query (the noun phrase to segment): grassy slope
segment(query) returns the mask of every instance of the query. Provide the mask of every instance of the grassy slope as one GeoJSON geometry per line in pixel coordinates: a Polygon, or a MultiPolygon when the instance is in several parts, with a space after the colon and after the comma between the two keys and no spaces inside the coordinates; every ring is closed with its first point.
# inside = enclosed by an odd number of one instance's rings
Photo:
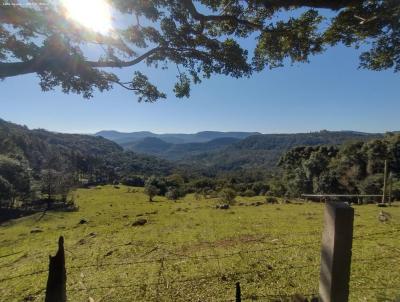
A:
{"type": "MultiPolygon", "coordinates": [[[[234,285],[237,280],[241,282],[243,296],[269,302],[271,294],[316,293],[318,288],[320,243],[323,208],[322,204],[242,206],[238,205],[229,210],[218,210],[214,208],[217,200],[195,200],[192,195],[176,203],[158,197],[154,203],[149,203],[142,193],[128,193],[127,187],[115,188],[109,186],[96,189],[83,189],[75,192],[81,211],[74,213],[51,213],[38,222],[36,216],[19,219],[7,225],[0,226],[0,280],[45,269],[48,265],[48,255],[55,253],[58,236],[62,234],[65,238],[69,301],[87,301],[90,296],[96,301],[226,301],[234,299],[234,285]],[[150,221],[147,225],[140,227],[130,226],[140,213],[150,221]],[[29,232],[36,226],[45,231],[34,235],[29,232]],[[82,217],[90,222],[83,225],[77,224],[82,217]],[[14,252],[21,252],[8,257],[1,257],[14,252]]],[[[400,234],[392,232],[400,229],[400,206],[383,209],[393,215],[390,223],[380,223],[377,218],[380,209],[373,205],[356,207],[355,236],[368,235],[354,240],[351,282],[351,301],[391,301],[400,296],[400,234]],[[377,232],[385,235],[370,235],[377,232]],[[362,262],[356,259],[369,259],[362,262]],[[360,288],[376,288],[368,290],[360,288]]],[[[31,294],[38,293],[35,301],[43,301],[43,292],[37,293],[45,286],[47,275],[45,273],[0,281],[0,301],[21,301],[31,294]]],[[[258,201],[259,197],[238,200],[247,203],[258,201]]]]}

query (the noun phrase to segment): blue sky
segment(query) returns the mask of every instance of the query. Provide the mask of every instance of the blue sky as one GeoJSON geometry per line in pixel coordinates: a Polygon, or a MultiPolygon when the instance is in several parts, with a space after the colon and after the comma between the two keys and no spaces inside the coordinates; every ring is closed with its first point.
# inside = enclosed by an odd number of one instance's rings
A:
{"type": "MultiPolygon", "coordinates": [[[[96,93],[94,99],[86,100],[77,94],[66,95],[57,90],[43,93],[39,88],[37,76],[29,75],[7,79],[0,83],[0,118],[33,128],[42,128],[62,132],[92,133],[101,130],[138,131],[147,130],[159,133],[179,132],[188,133],[206,130],[235,131],[257,131],[265,133],[287,133],[316,131],[324,129],[333,130],[352,130],[370,132],[380,132],[400,130],[399,114],[400,110],[399,90],[400,86],[400,75],[389,71],[376,72],[358,69],[358,51],[343,47],[336,47],[321,55],[313,57],[310,64],[298,64],[255,74],[252,78],[234,79],[221,76],[217,76],[193,87],[190,99],[175,99],[172,89],[176,74],[175,67],[168,71],[157,69],[147,69],[144,65],[139,66],[140,70],[147,72],[151,80],[169,94],[167,100],[151,104],[137,102],[137,97],[131,92],[118,87],[108,92],[96,93]]],[[[117,73],[125,80],[137,69],[132,68],[117,73]]]]}

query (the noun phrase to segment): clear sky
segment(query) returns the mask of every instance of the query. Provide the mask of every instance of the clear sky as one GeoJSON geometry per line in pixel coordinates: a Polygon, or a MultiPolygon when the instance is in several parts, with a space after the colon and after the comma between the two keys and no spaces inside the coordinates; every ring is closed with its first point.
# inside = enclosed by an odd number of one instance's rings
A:
{"type": "MultiPolygon", "coordinates": [[[[176,74],[174,67],[168,71],[148,69],[143,65],[138,68],[147,72],[151,80],[168,93],[168,99],[151,104],[137,102],[137,97],[131,92],[118,87],[108,92],[96,93],[94,99],[86,100],[76,94],[65,95],[58,90],[49,92],[41,92],[36,75],[30,75],[12,78],[0,82],[0,118],[33,128],[42,128],[62,132],[92,133],[101,130],[138,131],[145,130],[161,133],[179,132],[188,133],[206,130],[235,131],[258,131],[264,133],[287,133],[316,131],[324,129],[331,130],[352,130],[370,132],[380,132],[400,130],[400,75],[389,71],[375,72],[358,69],[358,51],[342,47],[336,47],[321,55],[313,57],[310,64],[298,64],[255,74],[252,78],[234,79],[221,76],[214,77],[193,88],[189,99],[175,99],[172,89],[176,74]]],[[[117,73],[126,81],[136,69],[134,67],[117,73]]]]}

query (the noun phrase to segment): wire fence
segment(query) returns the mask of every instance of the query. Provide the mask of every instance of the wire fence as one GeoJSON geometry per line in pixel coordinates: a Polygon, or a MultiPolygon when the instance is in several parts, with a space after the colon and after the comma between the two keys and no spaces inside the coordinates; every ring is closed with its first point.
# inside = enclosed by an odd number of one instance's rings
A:
{"type": "MultiPolygon", "coordinates": [[[[251,254],[256,254],[258,259],[273,259],[274,253],[283,250],[309,247],[318,250],[320,242],[316,240],[312,240],[294,244],[277,244],[273,246],[254,248],[249,248],[242,250],[217,254],[215,253],[210,253],[198,255],[188,255],[176,253],[172,251],[168,251],[168,256],[152,259],[141,259],[129,261],[92,263],[79,265],[70,265],[66,267],[67,271],[69,275],[82,271],[83,269],[95,267],[99,268],[158,263],[164,266],[164,263],[173,262],[182,263],[182,261],[198,260],[202,263],[209,261],[226,259],[237,256],[243,256],[251,254]]],[[[181,284],[199,282],[215,282],[216,280],[224,282],[236,281],[247,275],[259,275],[262,277],[266,270],[252,270],[243,270],[201,275],[185,278],[162,280],[161,275],[159,276],[159,280],[155,282],[143,282],[139,283],[129,282],[97,286],[79,287],[79,283],[68,283],[68,289],[70,292],[95,291],[99,290],[128,288],[132,289],[140,287],[156,287],[164,286],[167,282],[170,287],[174,284],[181,284]]],[[[299,272],[303,269],[312,269],[317,271],[319,267],[317,263],[295,262],[290,263],[283,261],[280,263],[274,263],[274,267],[268,270],[269,273],[274,272],[281,273],[291,271],[299,272]]],[[[394,230],[360,234],[352,237],[357,244],[363,241],[375,241],[383,236],[391,236],[400,233],[400,229],[392,229],[394,230]]],[[[363,258],[353,257],[352,264],[361,263],[370,265],[374,264],[379,265],[384,261],[391,260],[400,260],[400,255],[394,254],[363,258]]],[[[243,295],[242,301],[255,299],[262,300],[285,298],[292,297],[295,293],[289,294],[282,292],[283,293],[243,295]]],[[[48,268],[42,269],[17,275],[13,275],[0,279],[0,283],[12,280],[24,278],[39,275],[43,275],[48,273],[48,268]]],[[[364,291],[400,289],[399,287],[393,286],[373,287],[351,286],[352,290],[364,291]]],[[[308,233],[292,233],[286,234],[287,238],[316,236],[320,234],[316,232],[310,232],[308,233]]],[[[0,259],[5,259],[12,256],[23,253],[23,250],[5,255],[0,255],[0,259]]],[[[258,244],[273,244],[265,238],[259,238],[258,240],[253,240],[258,244]]],[[[317,290],[303,295],[308,297],[317,296],[317,290]]],[[[42,288],[30,295],[37,295],[42,293],[46,290],[42,288]]],[[[76,257],[75,260],[85,260],[76,257]]],[[[278,235],[281,239],[286,236],[278,235]]]]}

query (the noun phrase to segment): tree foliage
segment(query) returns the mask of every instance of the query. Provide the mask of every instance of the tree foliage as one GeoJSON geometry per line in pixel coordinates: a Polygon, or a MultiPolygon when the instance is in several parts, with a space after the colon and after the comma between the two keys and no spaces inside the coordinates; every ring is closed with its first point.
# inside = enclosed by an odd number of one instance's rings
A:
{"type": "Polygon", "coordinates": [[[144,190],[145,194],[147,194],[149,198],[149,201],[152,202],[154,197],[159,194],[160,194],[160,189],[158,188],[159,182],[159,181],[156,177],[152,176],[153,177],[148,178],[145,184],[144,190]]]}
{"type": "Polygon", "coordinates": [[[228,203],[226,204],[232,205],[235,201],[235,197],[236,199],[237,194],[235,190],[231,188],[224,188],[220,193],[220,197],[222,201],[228,203]]]}
{"type": "Polygon", "coordinates": [[[17,160],[1,155],[0,156],[0,185],[3,191],[0,195],[0,199],[13,201],[18,198],[25,199],[29,195],[30,189],[30,175],[26,165],[17,160]]]}
{"type": "Polygon", "coordinates": [[[56,198],[66,201],[69,190],[77,185],[88,185],[107,184],[122,180],[130,184],[143,185],[145,176],[156,174],[162,176],[170,173],[172,165],[165,161],[156,158],[124,151],[117,144],[100,137],[85,135],[65,134],[49,132],[44,130],[30,130],[25,127],[6,122],[0,119],[0,203],[11,205],[15,200],[24,201],[36,201],[42,198],[50,200],[56,198]]]}
{"type": "Polygon", "coordinates": [[[299,196],[305,193],[328,194],[338,194],[342,193],[351,194],[382,194],[384,165],[384,161],[387,160],[389,164],[389,170],[395,179],[395,187],[397,184],[396,179],[400,176],[399,155],[398,148],[400,141],[400,134],[396,134],[388,133],[384,138],[371,140],[364,142],[352,142],[339,146],[296,147],[286,153],[281,159],[279,164],[283,170],[283,182],[287,185],[288,193],[292,196],[299,196]]]}
{"type": "Polygon", "coordinates": [[[375,70],[392,69],[396,72],[400,70],[400,3],[396,0],[286,0],[282,1],[268,0],[251,0],[247,1],[231,0],[154,0],[144,1],[108,0],[119,22],[109,35],[96,33],[66,18],[56,1],[28,1],[33,5],[24,5],[27,1],[17,0],[0,0],[0,78],[4,78],[33,73],[39,76],[41,88],[46,91],[60,86],[64,93],[78,93],[87,98],[92,97],[95,89],[102,91],[111,89],[115,84],[137,93],[139,101],[153,102],[166,96],[136,67],[142,61],[150,67],[166,68],[177,65],[177,81],[173,90],[177,97],[189,97],[191,84],[200,83],[203,78],[208,78],[217,73],[234,77],[250,76],[253,72],[282,66],[286,63],[308,62],[311,56],[323,52],[329,47],[339,44],[357,48],[363,46],[360,58],[360,67],[375,70]],[[111,70],[128,67],[132,75],[130,79],[121,79],[111,70]],[[94,44],[103,53],[96,58],[90,58],[86,50],[94,44]],[[241,44],[242,39],[255,39],[255,47],[252,53],[241,44]]]}

